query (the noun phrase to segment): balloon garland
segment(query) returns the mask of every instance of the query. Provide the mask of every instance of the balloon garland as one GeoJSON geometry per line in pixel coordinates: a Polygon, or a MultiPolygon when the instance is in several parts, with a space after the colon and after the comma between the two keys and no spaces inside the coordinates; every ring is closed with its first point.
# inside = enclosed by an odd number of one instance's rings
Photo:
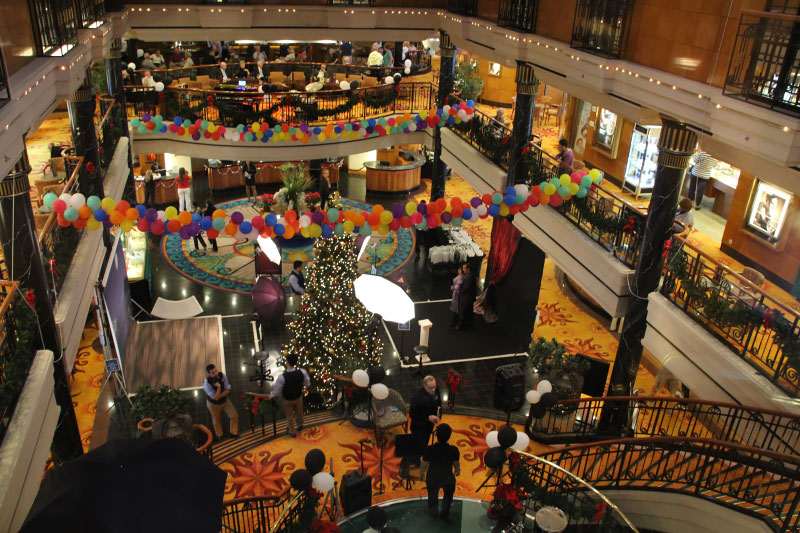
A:
{"type": "Polygon", "coordinates": [[[466,201],[454,197],[448,202],[443,199],[428,203],[409,201],[404,204],[397,201],[388,211],[381,205],[375,205],[369,213],[359,213],[353,210],[328,209],[302,213],[289,209],[281,219],[274,214],[258,215],[247,221],[241,212],[235,211],[228,218],[225,211],[217,209],[210,217],[184,211],[179,212],[173,205],[159,211],[140,204],[133,206],[124,200],[117,202],[112,198],[86,197],[81,193],[57,195],[51,192],[43,197],[44,205],[56,213],[59,226],[94,230],[116,226],[128,233],[134,226],[141,231],[156,234],[179,234],[184,241],[205,231],[210,239],[217,238],[221,232],[237,239],[254,239],[258,236],[291,238],[298,234],[308,238],[327,238],[347,232],[356,232],[368,237],[374,230],[383,235],[401,228],[423,230],[445,224],[459,226],[464,222],[473,222],[490,217],[513,215],[541,205],[557,206],[574,196],[584,198],[591,186],[602,181],[602,176],[596,168],[589,172],[574,172],[571,176],[566,174],[530,188],[522,184],[466,201]]]}
{"type": "Polygon", "coordinates": [[[474,114],[474,101],[470,100],[453,106],[447,105],[413,114],[408,112],[387,117],[370,118],[359,121],[330,122],[323,126],[313,126],[305,122],[295,126],[285,123],[278,124],[271,128],[267,122],[255,122],[251,124],[240,124],[233,128],[227,128],[207,120],[198,119],[193,122],[186,118],[176,116],[170,121],[166,120],[160,115],[153,116],[149,113],[144,113],[141,118],[131,118],[130,127],[142,135],[150,133],[169,133],[198,141],[202,138],[218,141],[223,140],[249,142],[276,142],[287,141],[307,143],[314,138],[321,142],[340,139],[347,140],[401,133],[407,133],[470,121],[474,114]]]}

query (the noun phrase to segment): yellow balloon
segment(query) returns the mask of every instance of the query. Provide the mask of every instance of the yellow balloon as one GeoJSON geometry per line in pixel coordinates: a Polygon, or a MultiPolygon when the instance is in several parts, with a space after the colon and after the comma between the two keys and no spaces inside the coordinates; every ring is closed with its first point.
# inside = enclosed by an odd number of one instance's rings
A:
{"type": "Polygon", "coordinates": [[[570,183],[569,187],[571,196],[572,195],[576,195],[578,193],[579,189],[579,185],[576,183],[570,183]]]}
{"type": "Polygon", "coordinates": [[[391,211],[386,211],[386,210],[380,213],[380,220],[383,225],[388,225],[393,219],[393,215],[391,211]]]}
{"type": "Polygon", "coordinates": [[[301,227],[301,228],[300,232],[302,236],[306,238],[310,238],[311,236],[310,232],[308,227],[301,227]]]}
{"type": "Polygon", "coordinates": [[[168,220],[172,220],[177,219],[178,215],[177,209],[173,206],[170,206],[165,209],[165,214],[168,220]]]}
{"type": "Polygon", "coordinates": [[[551,183],[548,183],[545,187],[543,192],[547,195],[550,196],[554,194],[556,190],[555,186],[551,183]]]}
{"type": "Polygon", "coordinates": [[[218,126],[213,123],[209,123],[207,130],[211,133],[217,132],[218,126]]]}
{"type": "Polygon", "coordinates": [[[335,141],[336,140],[338,139],[338,134],[337,134],[334,132],[329,135],[330,139],[335,141]]]}
{"type": "Polygon", "coordinates": [[[500,216],[506,216],[509,214],[509,210],[508,206],[504,203],[502,203],[499,208],[499,212],[500,216]]]}
{"type": "Polygon", "coordinates": [[[124,219],[120,225],[121,230],[126,233],[130,232],[133,227],[133,224],[131,220],[127,219],[124,219]]]}
{"type": "Polygon", "coordinates": [[[255,132],[260,132],[260,124],[259,126],[258,122],[255,122],[253,123],[252,123],[251,127],[254,133],[255,132]]]}
{"type": "Polygon", "coordinates": [[[326,139],[326,135],[323,133],[321,133],[317,136],[319,141],[324,142],[326,139]]]}
{"type": "Polygon", "coordinates": [[[355,225],[351,220],[346,220],[343,224],[343,230],[346,232],[350,232],[354,231],[355,225]]]}
{"type": "Polygon", "coordinates": [[[419,115],[423,120],[427,118],[428,114],[429,113],[425,110],[421,110],[423,111],[420,111],[419,115]]]}
{"type": "Polygon", "coordinates": [[[413,213],[417,211],[417,206],[414,202],[408,201],[405,207],[406,214],[410,216],[414,214],[413,213]]]}
{"type": "Polygon", "coordinates": [[[589,171],[589,175],[592,180],[593,181],[597,181],[602,177],[602,173],[598,169],[594,168],[589,171]]]}
{"type": "Polygon", "coordinates": [[[315,223],[310,226],[311,236],[317,238],[321,236],[322,230],[321,226],[315,223]]]}
{"type": "Polygon", "coordinates": [[[387,235],[389,233],[389,229],[387,224],[381,224],[377,227],[379,234],[383,235],[387,235]]]}
{"type": "Polygon", "coordinates": [[[114,200],[109,197],[105,197],[101,202],[101,208],[108,212],[110,212],[114,209],[115,205],[116,205],[114,200]]]}
{"type": "Polygon", "coordinates": [[[87,228],[92,231],[95,231],[99,229],[102,225],[101,223],[92,217],[91,217],[87,219],[87,228]]]}
{"type": "Polygon", "coordinates": [[[559,178],[559,180],[562,186],[564,186],[569,187],[569,186],[571,182],[570,176],[566,174],[562,174],[559,178]]]}

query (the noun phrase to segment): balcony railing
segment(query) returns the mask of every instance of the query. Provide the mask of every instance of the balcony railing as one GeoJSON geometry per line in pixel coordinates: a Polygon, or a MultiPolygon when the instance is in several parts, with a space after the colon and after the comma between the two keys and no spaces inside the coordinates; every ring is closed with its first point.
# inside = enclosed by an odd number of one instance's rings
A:
{"type": "Polygon", "coordinates": [[[447,5],[448,10],[453,13],[465,16],[473,17],[477,16],[478,0],[448,0],[447,5]]]}
{"type": "Polygon", "coordinates": [[[105,5],[105,0],[75,0],[78,8],[79,20],[82,28],[89,28],[94,22],[102,20],[106,12],[105,5]]]}
{"type": "MultiPolygon", "coordinates": [[[[62,226],[59,222],[59,216],[52,212],[39,235],[39,243],[47,275],[50,292],[56,297],[63,285],[81,237],[82,230],[78,229],[72,225],[62,226]]],[[[60,194],[67,193],[72,194],[78,192],[81,171],[83,166],[83,157],[66,157],[72,169],[70,176],[60,194]]]]}
{"type": "Polygon", "coordinates": [[[800,33],[800,16],[758,11],[744,10],[739,23],[735,45],[732,53],[724,88],[724,94],[736,97],[755,104],[788,114],[796,116],[800,115],[800,33]]]}
{"type": "MultiPolygon", "coordinates": [[[[473,118],[469,121],[451,126],[452,131],[473,146],[477,150],[503,169],[507,171],[509,167],[509,156],[511,129],[488,115],[476,109],[473,114],[473,118]]],[[[455,95],[449,95],[448,102],[453,105],[457,105],[464,101],[455,95]]]]}
{"type": "Polygon", "coordinates": [[[800,392],[800,314],[752,284],[745,278],[680,238],[672,238],[661,293],[694,320],[788,394],[796,397],[800,392]]]}
{"type": "Polygon", "coordinates": [[[297,500],[296,496],[292,500],[289,489],[276,496],[256,497],[236,499],[225,503],[223,507],[222,531],[229,533],[268,533],[272,531],[284,511],[289,505],[297,500]]]}
{"type": "Polygon", "coordinates": [[[376,0],[328,0],[328,5],[333,6],[367,6],[367,7],[376,5],[376,0]]]}
{"type": "Polygon", "coordinates": [[[168,88],[164,92],[163,103],[159,97],[159,92],[141,87],[126,87],[126,98],[129,116],[140,116],[145,112],[171,118],[177,116],[193,121],[199,119],[213,121],[228,127],[262,121],[275,125],[279,122],[294,124],[305,122],[312,124],[333,121],[346,121],[361,120],[371,117],[429,109],[434,105],[435,95],[430,83],[403,83],[398,86],[390,85],[361,88],[349,91],[333,90],[308,93],[241,93],[234,91],[224,91],[168,88]]]}
{"type": "Polygon", "coordinates": [[[641,436],[658,437],[662,436],[708,438],[800,457],[800,416],[782,412],[741,405],[680,398],[631,396],[619,397],[585,398],[562,400],[548,411],[544,418],[538,421],[529,416],[525,426],[530,436],[539,442],[553,444],[597,441],[612,438],[599,429],[600,412],[605,408],[627,410],[627,422],[623,436],[641,436]]]}
{"type": "Polygon", "coordinates": [[[598,489],[661,491],[687,495],[710,501],[764,521],[775,532],[795,532],[800,522],[798,508],[800,501],[800,462],[794,457],[707,439],[663,437],[627,439],[567,447],[541,456],[568,470],[598,489]]]}
{"type": "MultiPolygon", "coordinates": [[[[30,363],[21,359],[26,354],[17,352],[18,342],[16,331],[17,313],[27,311],[20,306],[25,306],[25,302],[17,295],[19,283],[0,279],[0,442],[2,442],[12,417],[13,411],[26,379],[30,363]],[[12,309],[12,305],[17,307],[12,309]]],[[[31,361],[33,354],[31,351],[30,357],[31,361]]]]}
{"type": "Polygon", "coordinates": [[[501,0],[498,12],[498,25],[505,28],[527,33],[535,33],[537,20],[538,6],[538,0],[501,0]]]}
{"type": "Polygon", "coordinates": [[[103,180],[105,180],[106,174],[113,158],[119,139],[123,136],[124,128],[127,119],[122,105],[114,99],[102,97],[100,99],[100,109],[103,114],[96,127],[101,175],[103,180]]]}
{"type": "Polygon", "coordinates": [[[29,4],[31,11],[31,17],[37,48],[37,55],[63,55],[73,46],[77,43],[77,33],[79,26],[79,20],[73,0],[31,0],[29,4]]]}
{"type": "Polygon", "coordinates": [[[8,73],[2,51],[0,51],[0,108],[10,100],[10,91],[8,79],[8,73]]]}
{"type": "Polygon", "coordinates": [[[573,25],[571,47],[607,58],[623,58],[634,5],[634,0],[578,0],[573,25]]]}

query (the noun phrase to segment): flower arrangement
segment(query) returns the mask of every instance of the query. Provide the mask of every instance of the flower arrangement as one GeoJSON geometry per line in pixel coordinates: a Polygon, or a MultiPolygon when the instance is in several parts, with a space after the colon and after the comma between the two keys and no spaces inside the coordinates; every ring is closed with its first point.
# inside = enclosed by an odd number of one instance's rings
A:
{"type": "Polygon", "coordinates": [[[266,193],[260,197],[261,202],[260,209],[262,214],[271,212],[271,210],[275,203],[274,195],[266,193]]]}
{"type": "Polygon", "coordinates": [[[331,522],[327,520],[316,520],[311,523],[311,533],[340,533],[340,528],[336,524],[331,522]]]}
{"type": "Polygon", "coordinates": [[[305,199],[306,205],[310,208],[316,208],[320,205],[321,201],[321,197],[319,193],[315,192],[309,192],[305,194],[305,199]]]}
{"type": "Polygon", "coordinates": [[[311,186],[311,180],[306,167],[301,165],[294,165],[289,162],[279,167],[283,177],[283,187],[273,196],[274,204],[283,211],[291,209],[300,210],[306,208],[306,192],[311,186]]]}
{"type": "Polygon", "coordinates": [[[496,489],[491,503],[487,512],[490,517],[496,518],[502,520],[510,520],[522,509],[521,490],[510,484],[501,484],[496,489]]]}
{"type": "Polygon", "coordinates": [[[257,396],[243,394],[242,396],[244,400],[245,408],[254,415],[258,414],[262,416],[270,415],[275,411],[276,407],[274,402],[268,399],[257,396]]]}

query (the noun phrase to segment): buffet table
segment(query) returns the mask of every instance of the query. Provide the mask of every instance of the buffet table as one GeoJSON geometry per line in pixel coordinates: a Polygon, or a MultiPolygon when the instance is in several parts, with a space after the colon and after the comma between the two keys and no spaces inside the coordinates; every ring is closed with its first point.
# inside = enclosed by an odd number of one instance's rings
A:
{"type": "Polygon", "coordinates": [[[421,168],[426,162],[426,157],[418,153],[410,151],[396,151],[392,155],[380,161],[368,161],[363,164],[366,169],[366,187],[368,191],[379,192],[404,193],[417,189],[421,182],[421,168]]]}
{"type": "MultiPolygon", "coordinates": [[[[242,166],[238,165],[233,166],[215,167],[209,167],[208,172],[209,186],[211,190],[219,190],[240,187],[244,187],[244,175],[242,166]]],[[[282,182],[282,175],[279,168],[287,162],[270,162],[266,163],[254,163],[257,170],[256,177],[256,184],[278,183],[282,182]]],[[[339,179],[339,166],[335,163],[323,163],[321,168],[329,168],[331,185],[337,183],[339,179]]],[[[291,162],[295,165],[302,165],[308,168],[310,162],[291,162]]]]}
{"type": "MultiPolygon", "coordinates": [[[[155,195],[155,203],[158,205],[164,205],[178,202],[177,185],[175,182],[175,174],[169,174],[166,176],[153,177],[156,184],[155,195]]],[[[138,204],[145,204],[145,184],[143,176],[135,176],[136,200],[138,204]]]]}

